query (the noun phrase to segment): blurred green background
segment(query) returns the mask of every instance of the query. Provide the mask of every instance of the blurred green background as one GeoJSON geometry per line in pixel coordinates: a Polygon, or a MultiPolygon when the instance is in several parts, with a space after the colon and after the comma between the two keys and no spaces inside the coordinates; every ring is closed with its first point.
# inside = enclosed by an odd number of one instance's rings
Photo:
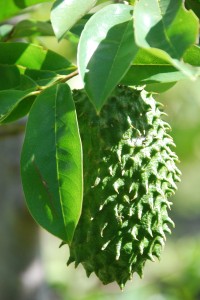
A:
{"type": "MultiPolygon", "coordinates": [[[[19,218],[12,216],[18,213],[19,207],[14,211],[11,206],[5,211],[5,205],[0,204],[1,211],[0,216],[0,300],[51,300],[106,300],[110,299],[137,300],[200,300],[200,80],[192,82],[186,80],[178,83],[168,91],[160,95],[156,95],[157,99],[164,104],[165,111],[168,115],[167,120],[172,128],[172,135],[177,146],[176,151],[180,159],[179,167],[182,172],[182,182],[178,184],[178,190],[176,194],[171,200],[174,204],[170,216],[176,224],[171,236],[169,236],[160,262],[147,262],[142,281],[136,274],[132,282],[128,283],[123,293],[115,283],[104,287],[93,274],[88,280],[84,270],[81,266],[76,269],[71,264],[68,268],[65,263],[68,259],[68,246],[59,247],[60,241],[35,225],[22,204],[19,205],[23,212],[19,218]],[[18,290],[15,285],[20,286],[20,290],[25,289],[35,290],[43,285],[42,292],[26,293],[16,294],[18,290]],[[28,219],[28,225],[20,223],[24,217],[28,219]],[[6,294],[6,284],[11,291],[13,287],[13,293],[6,294]],[[27,230],[21,232],[20,226],[27,230]],[[15,269],[16,260],[19,266],[15,269]],[[12,278],[15,271],[17,277],[12,278]],[[17,236],[10,236],[14,232],[17,236]],[[19,234],[24,237],[19,239],[19,234]],[[15,226],[19,226],[17,232],[15,226]],[[5,212],[7,215],[4,221],[5,212]],[[12,218],[12,222],[8,221],[12,218]]],[[[13,201],[13,194],[6,195],[8,190],[14,189],[14,195],[18,191],[22,195],[20,182],[19,155],[23,136],[8,139],[0,140],[1,158],[1,165],[5,159],[7,146],[11,150],[18,144],[18,150],[14,153],[16,169],[10,173],[9,182],[1,186],[1,198],[2,204],[4,195],[13,201]],[[12,172],[18,177],[13,185],[12,172]]],[[[74,36],[70,36],[59,44],[53,37],[32,38],[32,41],[57,52],[75,62],[78,39],[74,36]]],[[[50,4],[35,7],[33,11],[21,16],[20,18],[31,18],[39,20],[48,20],[50,4]]],[[[76,78],[71,81],[73,88],[81,84],[76,78]]],[[[3,181],[5,174],[1,167],[0,176],[0,181],[3,181]]]]}

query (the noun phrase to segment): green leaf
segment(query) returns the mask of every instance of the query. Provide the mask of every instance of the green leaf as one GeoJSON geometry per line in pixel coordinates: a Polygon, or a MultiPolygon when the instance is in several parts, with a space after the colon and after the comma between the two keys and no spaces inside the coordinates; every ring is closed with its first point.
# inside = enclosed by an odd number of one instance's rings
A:
{"type": "Polygon", "coordinates": [[[194,66],[196,66],[200,67],[200,47],[196,45],[194,45],[190,47],[185,53],[183,57],[184,62],[185,62],[194,66]]]}
{"type": "Polygon", "coordinates": [[[198,17],[199,19],[200,17],[200,1],[196,0],[186,0],[185,3],[185,4],[187,8],[188,9],[192,9],[194,12],[198,17]]]}
{"type": "Polygon", "coordinates": [[[69,29],[80,19],[96,4],[97,0],[56,0],[53,5],[51,13],[51,20],[54,31],[56,36],[58,40],[61,40],[69,29]]]}
{"type": "Polygon", "coordinates": [[[9,65],[16,65],[20,66],[24,68],[28,68],[38,70],[47,70],[52,71],[63,74],[68,74],[72,72],[75,68],[70,62],[63,57],[58,54],[54,52],[32,44],[24,43],[0,43],[0,64],[9,65]]]}
{"type": "Polygon", "coordinates": [[[1,0],[0,3],[0,21],[2,21],[11,17],[15,15],[19,12],[28,7],[36,4],[46,2],[52,0],[22,0],[24,1],[18,0],[1,0]]]}
{"type": "Polygon", "coordinates": [[[191,78],[195,78],[198,72],[196,69],[183,63],[181,60],[185,52],[191,45],[195,43],[198,32],[198,20],[194,14],[194,13],[186,11],[181,0],[151,0],[153,1],[145,0],[141,0],[136,3],[134,13],[134,23],[136,43],[142,48],[146,49],[153,54],[167,61],[179,70],[191,78]]]}
{"type": "Polygon", "coordinates": [[[12,31],[13,27],[13,25],[9,24],[4,24],[0,26],[0,41],[4,40],[10,33],[12,31]]]}
{"type": "Polygon", "coordinates": [[[92,15],[90,14],[88,14],[84,16],[70,29],[70,32],[80,37],[81,34],[86,24],[91,17],[92,15]]]}
{"type": "Polygon", "coordinates": [[[140,49],[137,54],[131,66],[126,74],[120,83],[127,85],[139,85],[157,83],[164,83],[173,82],[177,81],[186,77],[183,73],[178,70],[167,61],[163,59],[144,49],[140,49]]]}
{"type": "MultiPolygon", "coordinates": [[[[125,76],[122,78],[121,83],[127,85],[137,85],[163,83],[171,83],[176,82],[187,77],[184,73],[178,70],[172,65],[167,61],[161,58],[146,50],[141,49],[136,56],[131,66],[125,76]]],[[[192,46],[187,50],[183,56],[183,61],[188,64],[200,67],[200,47],[196,46],[192,46]]],[[[199,70],[200,75],[200,68],[196,68],[199,70]]]]}
{"type": "Polygon", "coordinates": [[[82,33],[80,40],[78,52],[78,63],[80,72],[82,79],[85,84],[85,88],[87,93],[95,107],[99,111],[109,96],[112,91],[119,82],[129,68],[132,61],[138,50],[138,49],[134,42],[133,23],[132,15],[133,13],[133,7],[122,4],[112,4],[114,5],[109,5],[104,8],[91,17],[87,23],[82,33]]]}
{"type": "Polygon", "coordinates": [[[20,74],[19,70],[16,66],[0,65],[0,79],[1,77],[0,84],[0,90],[14,89],[16,87],[20,84],[20,74]]]}
{"type": "MultiPolygon", "coordinates": [[[[27,98],[30,97],[32,90],[25,91],[15,90],[3,90],[5,91],[0,91],[0,123],[5,123],[13,121],[22,117],[23,115],[24,117],[23,110],[16,115],[15,117],[11,116],[13,113],[24,100],[28,104],[24,105],[26,106],[30,104],[27,98]]],[[[21,104],[21,110],[23,107],[22,106],[21,104]]],[[[32,106],[32,101],[31,104],[32,106]]]]}
{"type": "Polygon", "coordinates": [[[178,81],[185,78],[186,77],[184,74],[168,64],[164,65],[142,65],[140,66],[136,65],[132,65],[128,72],[127,73],[121,81],[122,84],[129,85],[140,85],[153,83],[157,83],[161,82],[164,83],[178,81]]]}
{"type": "Polygon", "coordinates": [[[25,73],[24,74],[30,78],[39,86],[46,86],[50,84],[52,84],[58,80],[59,76],[54,72],[50,71],[38,70],[26,69],[25,73]]]}
{"type": "Polygon", "coordinates": [[[34,36],[54,36],[54,33],[51,25],[49,22],[45,22],[33,20],[22,20],[21,22],[17,23],[12,32],[11,37],[13,39],[34,36]]]}
{"type": "Polygon", "coordinates": [[[27,95],[16,104],[6,117],[1,122],[1,124],[7,124],[13,122],[22,118],[28,114],[36,98],[36,96],[34,95],[27,95]]]}
{"type": "Polygon", "coordinates": [[[37,90],[38,88],[38,86],[36,82],[32,79],[26,75],[22,74],[20,76],[20,84],[17,88],[18,90],[22,90],[22,91],[26,90],[31,89],[37,90]]]}
{"type": "Polygon", "coordinates": [[[168,83],[160,83],[148,84],[145,86],[145,90],[148,91],[152,93],[152,92],[155,93],[161,93],[165,92],[173,87],[176,83],[177,82],[172,82],[168,83]]]}
{"type": "Polygon", "coordinates": [[[136,3],[134,12],[135,20],[134,24],[135,28],[135,34],[137,43],[144,48],[150,48],[148,47],[156,48],[160,49],[166,52],[173,58],[180,59],[184,53],[191,45],[195,43],[198,32],[198,23],[197,19],[192,12],[186,11],[183,7],[182,0],[150,0],[141,0],[136,3]]]}
{"type": "Polygon", "coordinates": [[[21,173],[23,186],[27,204],[32,215],[39,224],[56,236],[69,243],[72,239],[74,231],[80,216],[82,203],[82,152],[74,104],[70,90],[67,84],[60,84],[47,89],[41,94],[38,97],[33,105],[29,115],[24,143],[22,151],[21,164],[21,173]]]}

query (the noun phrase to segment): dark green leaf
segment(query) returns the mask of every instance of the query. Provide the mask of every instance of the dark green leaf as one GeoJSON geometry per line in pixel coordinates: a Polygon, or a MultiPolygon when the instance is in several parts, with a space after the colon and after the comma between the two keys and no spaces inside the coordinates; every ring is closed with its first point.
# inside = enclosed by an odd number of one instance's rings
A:
{"type": "Polygon", "coordinates": [[[20,74],[19,69],[15,66],[0,65],[0,90],[14,89],[15,88],[20,84],[20,74]]]}
{"type": "Polygon", "coordinates": [[[46,86],[53,83],[57,81],[59,76],[54,72],[50,71],[37,70],[27,69],[24,74],[31,78],[39,86],[46,86]]]}
{"type": "Polygon", "coordinates": [[[81,76],[85,84],[85,88],[92,102],[98,111],[103,105],[114,88],[120,81],[126,72],[138,50],[138,49],[134,42],[134,37],[132,19],[133,8],[130,6],[122,4],[114,4],[105,7],[90,18],[85,27],[82,33],[80,40],[78,52],[78,63],[81,76]]]}
{"type": "Polygon", "coordinates": [[[15,64],[24,68],[28,68],[38,70],[45,70],[54,71],[58,73],[67,74],[71,73],[75,68],[72,64],[63,57],[58,54],[54,52],[32,44],[24,43],[0,43],[0,64],[11,65],[15,64]]]}
{"type": "Polygon", "coordinates": [[[17,109],[21,102],[26,101],[30,101],[26,98],[30,97],[32,90],[25,91],[15,90],[3,90],[5,91],[0,91],[0,123],[5,123],[13,121],[23,116],[22,111],[18,117],[18,113],[16,117],[10,117],[16,109],[17,109]],[[10,120],[7,119],[9,118],[10,120]]]}
{"type": "Polygon", "coordinates": [[[1,124],[7,124],[15,121],[20,119],[28,114],[36,98],[36,96],[34,95],[27,95],[16,104],[6,117],[2,120],[1,124]]]}
{"type": "Polygon", "coordinates": [[[1,0],[0,3],[0,21],[7,19],[15,15],[19,12],[27,7],[40,3],[46,2],[51,0],[13,0],[1,0]]]}
{"type": "Polygon", "coordinates": [[[56,36],[58,40],[61,40],[69,29],[80,19],[96,4],[97,0],[64,0],[56,0],[53,5],[51,13],[51,20],[54,31],[56,36]]]}
{"type": "Polygon", "coordinates": [[[77,123],[75,109],[70,90],[67,84],[61,84],[47,89],[39,96],[33,105],[30,113],[22,152],[21,163],[21,169],[22,181],[27,203],[32,215],[38,223],[50,232],[67,242],[71,241],[81,212],[82,198],[82,160],[81,145],[77,123]]]}
{"type": "Polygon", "coordinates": [[[26,90],[33,89],[37,90],[38,86],[36,82],[32,79],[26,75],[22,74],[20,76],[20,85],[16,88],[19,90],[25,91],[26,90]]]}
{"type": "Polygon", "coordinates": [[[192,9],[198,17],[199,19],[200,17],[200,2],[197,0],[186,0],[185,2],[187,9],[192,9]]]}
{"type": "Polygon", "coordinates": [[[80,36],[84,28],[84,27],[88,21],[91,17],[92,15],[90,14],[88,14],[86,15],[77,22],[70,30],[70,32],[78,36],[80,36]]]}

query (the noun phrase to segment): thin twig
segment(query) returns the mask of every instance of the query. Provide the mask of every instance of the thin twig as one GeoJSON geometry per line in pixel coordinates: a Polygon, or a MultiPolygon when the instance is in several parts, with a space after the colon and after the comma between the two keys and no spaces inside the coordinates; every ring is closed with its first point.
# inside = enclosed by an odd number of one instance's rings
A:
{"type": "Polygon", "coordinates": [[[78,70],[75,70],[75,71],[63,77],[60,81],[61,82],[65,82],[74,77],[78,75],[79,74],[78,70]]]}

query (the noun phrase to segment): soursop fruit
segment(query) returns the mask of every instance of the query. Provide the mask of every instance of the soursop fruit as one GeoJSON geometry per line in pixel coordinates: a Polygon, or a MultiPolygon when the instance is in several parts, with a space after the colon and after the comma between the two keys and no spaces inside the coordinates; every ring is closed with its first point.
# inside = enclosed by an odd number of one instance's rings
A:
{"type": "Polygon", "coordinates": [[[163,113],[159,109],[161,105],[154,100],[151,94],[141,89],[119,86],[104,106],[98,116],[84,91],[74,91],[74,96],[83,148],[84,174],[84,197],[82,214],[70,247],[70,257],[68,263],[75,262],[76,267],[80,262],[84,267],[88,276],[94,271],[104,285],[116,281],[122,289],[128,279],[131,279],[134,272],[142,275],[144,265],[147,260],[154,261],[154,257],[159,258],[166,239],[165,233],[170,232],[170,226],[174,222],[169,218],[167,210],[172,204],[167,200],[177,188],[175,182],[179,180],[180,172],[175,164],[179,160],[171,148],[174,144],[168,133],[170,126],[160,118],[163,113]]]}

